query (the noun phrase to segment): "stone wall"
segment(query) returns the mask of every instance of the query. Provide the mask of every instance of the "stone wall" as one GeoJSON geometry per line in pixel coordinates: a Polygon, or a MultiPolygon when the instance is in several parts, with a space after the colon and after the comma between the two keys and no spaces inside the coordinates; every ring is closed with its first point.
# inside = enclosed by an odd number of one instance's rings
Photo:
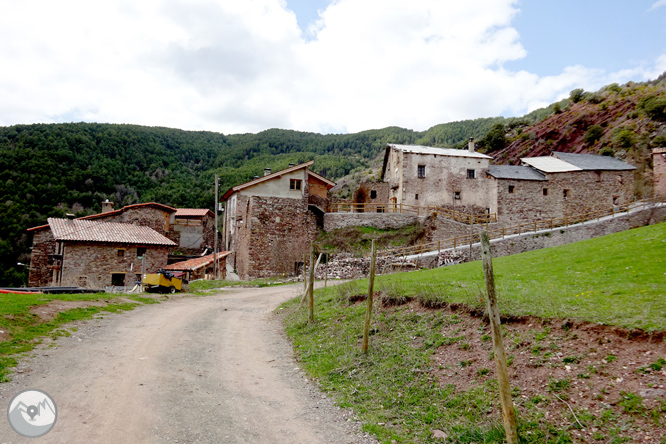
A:
{"type": "Polygon", "coordinates": [[[315,216],[307,209],[307,201],[285,198],[246,196],[240,196],[237,206],[237,216],[241,218],[236,227],[238,231],[234,237],[235,267],[241,280],[275,276],[283,274],[289,275],[295,272],[297,263],[303,262],[303,254],[310,251],[310,242],[316,238],[317,231],[315,216]]]}
{"type": "MultiPolygon", "coordinates": [[[[354,193],[352,200],[354,203],[369,204],[382,204],[386,206],[389,202],[389,191],[390,185],[386,182],[362,182],[354,193]]],[[[375,207],[366,210],[370,212],[377,212],[375,207]]]]}
{"type": "MultiPolygon", "coordinates": [[[[595,221],[568,227],[563,227],[548,231],[492,241],[492,257],[498,257],[527,252],[544,248],[554,247],[606,235],[628,230],[634,228],[660,223],[666,221],[666,206],[637,211],[623,216],[601,221],[595,221]]],[[[480,245],[475,244],[472,249],[472,261],[481,259],[480,245]]],[[[435,256],[418,261],[420,265],[426,267],[434,267],[435,256]]],[[[462,252],[462,257],[467,259],[469,255],[469,248],[459,248],[458,251],[462,252]]]]}
{"type": "Polygon", "coordinates": [[[497,190],[498,208],[498,219],[506,225],[533,220],[542,220],[582,214],[602,210],[606,210],[618,205],[625,205],[633,201],[634,181],[634,171],[575,171],[577,172],[553,173],[547,174],[547,181],[538,181],[505,179],[495,180],[497,190]],[[513,193],[508,192],[513,186],[513,193]]]}
{"type": "Polygon", "coordinates": [[[666,199],[666,148],[656,148],[652,150],[653,156],[654,187],[654,197],[662,200],[666,199]]]}
{"type": "Polygon", "coordinates": [[[168,238],[171,230],[171,213],[160,209],[148,206],[138,206],[133,208],[127,208],[117,215],[107,216],[96,220],[103,222],[108,222],[129,223],[141,226],[149,227],[168,238]]]}
{"type": "MultiPolygon", "coordinates": [[[[125,274],[126,286],[132,286],[139,280],[142,269],[142,262],[137,256],[137,245],[120,244],[85,243],[66,243],[64,249],[60,286],[77,286],[95,288],[103,288],[112,284],[112,274],[125,274]]],[[[167,265],[168,250],[167,246],[146,246],[145,261],[145,272],[151,273],[167,265]]]]}
{"type": "Polygon", "coordinates": [[[168,238],[179,245],[172,248],[171,253],[177,252],[186,255],[197,255],[202,253],[206,246],[213,247],[215,234],[214,217],[209,215],[202,218],[177,218],[171,228],[168,238]]]}
{"type": "Polygon", "coordinates": [[[367,226],[382,229],[397,229],[409,225],[423,223],[427,217],[408,214],[392,213],[327,213],[324,217],[324,230],[328,232],[336,229],[357,226],[367,226]]]}
{"type": "Polygon", "coordinates": [[[52,264],[49,256],[55,252],[55,241],[50,228],[46,228],[33,232],[33,242],[29,273],[28,286],[33,287],[37,287],[50,286],[52,282],[52,270],[48,267],[52,264]]]}

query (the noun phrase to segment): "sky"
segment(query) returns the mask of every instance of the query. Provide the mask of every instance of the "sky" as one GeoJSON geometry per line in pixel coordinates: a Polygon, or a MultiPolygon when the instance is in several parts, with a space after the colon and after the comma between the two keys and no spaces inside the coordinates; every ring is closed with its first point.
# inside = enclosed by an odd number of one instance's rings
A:
{"type": "Polygon", "coordinates": [[[35,123],[90,122],[135,124],[236,134],[278,128],[324,133],[352,133],[394,125],[420,131],[440,123],[494,116],[517,117],[566,97],[573,88],[595,91],[608,83],[653,80],[666,70],[666,0],[303,0],[0,0],[0,126],[35,123]]]}

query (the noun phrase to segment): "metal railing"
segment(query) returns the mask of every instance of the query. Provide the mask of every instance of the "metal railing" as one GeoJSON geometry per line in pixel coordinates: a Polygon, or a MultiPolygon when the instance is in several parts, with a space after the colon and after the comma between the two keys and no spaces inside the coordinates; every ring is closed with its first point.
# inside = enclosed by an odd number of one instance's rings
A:
{"type": "MultiPolygon", "coordinates": [[[[520,223],[516,225],[489,230],[486,224],[486,229],[490,239],[498,239],[513,235],[518,235],[568,226],[604,217],[626,212],[632,209],[644,209],[653,204],[649,201],[645,201],[628,205],[618,206],[608,209],[559,218],[553,218],[545,220],[535,220],[530,222],[520,223]]],[[[389,249],[376,252],[379,258],[402,257],[436,251],[440,253],[442,249],[454,248],[480,242],[480,232],[469,234],[412,246],[389,249]]]]}

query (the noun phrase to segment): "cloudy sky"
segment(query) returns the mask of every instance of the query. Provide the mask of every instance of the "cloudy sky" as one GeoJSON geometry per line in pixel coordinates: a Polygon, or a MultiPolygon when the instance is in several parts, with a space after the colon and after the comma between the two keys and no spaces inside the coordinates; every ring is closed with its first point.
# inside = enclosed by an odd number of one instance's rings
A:
{"type": "Polygon", "coordinates": [[[40,122],[95,122],[126,123],[228,133],[256,132],[273,127],[325,133],[355,132],[394,125],[423,131],[437,123],[501,115],[518,116],[567,96],[570,90],[581,87],[591,92],[608,83],[651,80],[666,70],[666,0],[178,0],[0,0],[0,126],[40,122]]]}

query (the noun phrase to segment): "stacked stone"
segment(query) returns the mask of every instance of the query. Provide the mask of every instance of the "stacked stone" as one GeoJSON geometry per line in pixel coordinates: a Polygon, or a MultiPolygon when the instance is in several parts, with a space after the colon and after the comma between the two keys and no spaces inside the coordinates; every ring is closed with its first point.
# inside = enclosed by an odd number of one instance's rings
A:
{"type": "MultiPolygon", "coordinates": [[[[351,279],[367,277],[370,271],[370,257],[355,257],[350,254],[343,254],[332,256],[328,263],[328,271],[326,270],[327,264],[320,264],[316,271],[316,279],[324,279],[328,272],[328,279],[351,279]]],[[[416,269],[417,265],[415,262],[401,258],[388,258],[377,258],[376,269],[376,274],[381,274],[396,271],[403,271],[416,269]]]]}
{"type": "Polygon", "coordinates": [[[468,256],[460,250],[455,249],[453,250],[449,250],[443,251],[439,254],[438,259],[438,267],[446,266],[451,265],[457,264],[468,261],[468,256]]]}

